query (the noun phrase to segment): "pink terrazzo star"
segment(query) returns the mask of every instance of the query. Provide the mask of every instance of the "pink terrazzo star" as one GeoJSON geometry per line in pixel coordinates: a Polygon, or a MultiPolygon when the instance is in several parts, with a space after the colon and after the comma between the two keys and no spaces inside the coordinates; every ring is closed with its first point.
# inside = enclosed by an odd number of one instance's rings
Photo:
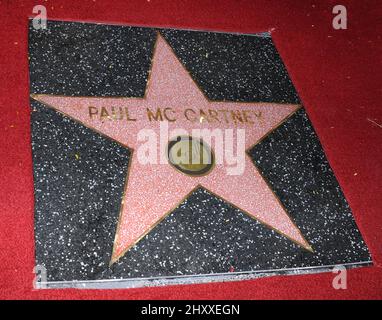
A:
{"type": "MultiPolygon", "coordinates": [[[[241,128],[245,129],[245,149],[250,148],[298,109],[299,105],[288,104],[217,102],[208,100],[179,61],[166,41],[158,34],[155,52],[153,56],[151,72],[144,98],[67,97],[47,95],[31,95],[34,99],[103,134],[134,150],[132,156],[124,194],[111,262],[115,262],[175,208],[197,187],[201,186],[242,210],[255,219],[275,230],[306,249],[311,250],[310,246],[304,238],[249,157],[245,156],[244,172],[239,175],[227,175],[227,163],[217,163],[207,175],[198,177],[188,176],[178,171],[168,163],[142,164],[138,160],[136,150],[142,142],[138,142],[137,135],[141,129],[151,129],[158,133],[161,121],[149,120],[146,109],[154,110],[168,108],[168,119],[177,121],[168,121],[169,130],[180,128],[190,131],[196,128],[223,129],[241,128]],[[234,125],[232,119],[223,118],[223,110],[238,111],[248,110],[248,114],[252,113],[252,120],[245,123],[238,121],[234,125]],[[215,118],[200,120],[197,110],[216,110],[221,116],[215,118]],[[111,109],[118,110],[128,110],[130,121],[126,115],[110,116],[111,109]],[[185,109],[194,109],[189,114],[189,121],[184,115],[185,109]],[[257,119],[253,114],[261,115],[257,119]]],[[[162,151],[158,144],[158,154],[162,151]]]]}

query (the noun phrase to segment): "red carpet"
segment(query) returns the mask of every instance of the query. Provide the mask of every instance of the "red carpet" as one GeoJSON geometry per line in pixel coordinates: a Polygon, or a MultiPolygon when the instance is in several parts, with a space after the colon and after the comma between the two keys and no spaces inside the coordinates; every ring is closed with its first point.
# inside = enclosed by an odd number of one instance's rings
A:
{"type": "Polygon", "coordinates": [[[348,9],[348,30],[336,30],[332,28],[332,8],[338,1],[301,2],[291,1],[275,2],[265,1],[220,1],[216,3],[205,1],[103,1],[99,0],[67,1],[26,1],[0,1],[2,25],[0,29],[1,48],[0,91],[1,124],[0,235],[0,298],[39,299],[107,298],[142,299],[293,299],[329,298],[348,299],[382,298],[382,187],[381,183],[382,169],[382,108],[380,104],[381,91],[381,23],[382,7],[379,1],[341,1],[348,9]],[[337,177],[352,208],[358,225],[371,251],[374,262],[373,267],[350,270],[348,274],[348,290],[336,290],[332,288],[333,274],[276,277],[240,282],[111,291],[77,290],[52,290],[38,291],[32,289],[34,258],[33,227],[33,187],[30,139],[27,34],[27,18],[36,4],[45,4],[49,19],[87,21],[251,33],[273,29],[272,36],[318,134],[337,177]]]}

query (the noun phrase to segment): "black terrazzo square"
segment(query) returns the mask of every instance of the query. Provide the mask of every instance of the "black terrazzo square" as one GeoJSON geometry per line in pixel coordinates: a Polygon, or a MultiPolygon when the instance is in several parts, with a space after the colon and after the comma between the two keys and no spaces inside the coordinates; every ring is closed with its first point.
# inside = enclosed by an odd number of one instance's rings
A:
{"type": "Polygon", "coordinates": [[[196,189],[174,210],[133,246],[117,261],[111,264],[113,246],[121,209],[127,175],[132,156],[131,150],[98,132],[34,99],[32,95],[41,94],[62,96],[105,97],[143,97],[148,82],[157,31],[164,38],[208,99],[222,101],[302,104],[283,64],[269,33],[246,35],[53,21],[48,21],[47,30],[35,30],[30,22],[29,37],[31,115],[35,199],[35,226],[36,264],[46,270],[46,283],[49,287],[114,288],[245,279],[276,274],[328,271],[335,265],[352,267],[372,264],[371,257],[354,220],[351,210],[334,175],[306,112],[302,107],[251,149],[247,153],[298,228],[313,248],[313,252],[304,249],[202,187],[196,189]]]}

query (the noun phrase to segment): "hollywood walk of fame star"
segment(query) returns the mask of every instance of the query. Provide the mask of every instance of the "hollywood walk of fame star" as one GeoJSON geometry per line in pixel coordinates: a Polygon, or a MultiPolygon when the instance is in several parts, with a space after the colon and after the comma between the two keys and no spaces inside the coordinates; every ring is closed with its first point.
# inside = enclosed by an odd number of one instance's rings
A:
{"type": "MultiPolygon", "coordinates": [[[[158,34],[153,55],[149,81],[143,98],[81,97],[71,97],[48,95],[31,95],[34,99],[91,128],[133,150],[125,185],[118,225],[115,237],[111,263],[115,262],[150,231],[172,211],[191,193],[200,186],[242,210],[250,216],[283,235],[307,250],[312,250],[310,246],[286,212],[283,206],[252,162],[249,156],[245,156],[244,172],[240,175],[227,175],[225,163],[216,163],[214,167],[202,176],[192,176],[184,174],[168,163],[144,164],[138,162],[136,149],[140,146],[136,136],[143,127],[159,132],[161,122],[146,116],[148,111],[166,107],[171,111],[170,115],[183,114],[187,110],[212,110],[211,116],[227,110],[241,112],[245,110],[261,116],[261,121],[254,123],[237,121],[236,128],[245,128],[245,149],[250,148],[277,127],[301,106],[295,104],[218,102],[207,99],[178,59],[167,42],[158,34]],[[122,121],[94,116],[100,112],[106,113],[111,108],[115,110],[128,110],[122,121]]],[[[196,128],[221,129],[232,129],[232,121],[223,121],[223,117],[202,121],[191,121],[185,117],[179,117],[174,121],[167,121],[169,130],[180,127],[189,131],[196,128]]],[[[195,116],[196,112],[192,111],[190,115],[195,116]]],[[[162,151],[158,145],[158,153],[162,151]]]]}

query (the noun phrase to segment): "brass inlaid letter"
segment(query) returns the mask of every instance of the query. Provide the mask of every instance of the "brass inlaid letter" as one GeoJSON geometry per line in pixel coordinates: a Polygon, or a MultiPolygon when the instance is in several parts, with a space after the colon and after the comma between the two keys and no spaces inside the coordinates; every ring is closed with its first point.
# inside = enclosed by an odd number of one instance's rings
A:
{"type": "Polygon", "coordinates": [[[173,122],[177,120],[174,118],[169,118],[168,113],[168,112],[175,113],[175,111],[170,108],[165,108],[164,111],[164,116],[167,121],[172,122],[173,122]]]}
{"type": "Polygon", "coordinates": [[[185,118],[190,121],[193,122],[195,122],[196,121],[195,112],[193,109],[186,109],[184,112],[185,118]],[[194,115],[190,117],[190,114],[194,115]]]}
{"type": "Polygon", "coordinates": [[[93,116],[94,116],[98,114],[98,108],[97,108],[93,106],[89,106],[88,108],[89,114],[89,116],[92,120],[93,116]]]}
{"type": "Polygon", "coordinates": [[[152,121],[152,118],[157,121],[158,121],[158,119],[161,121],[163,121],[163,118],[160,108],[158,108],[156,114],[154,115],[152,111],[148,108],[147,109],[147,115],[150,121],[152,121]]]}
{"type": "Polygon", "coordinates": [[[239,120],[239,122],[243,123],[243,119],[240,111],[236,111],[232,110],[231,113],[232,119],[236,125],[237,121],[238,122],[237,120],[239,120]]]}
{"type": "Polygon", "coordinates": [[[125,107],[126,120],[129,121],[136,121],[136,119],[134,118],[130,118],[129,114],[128,109],[129,108],[125,107]]]}

